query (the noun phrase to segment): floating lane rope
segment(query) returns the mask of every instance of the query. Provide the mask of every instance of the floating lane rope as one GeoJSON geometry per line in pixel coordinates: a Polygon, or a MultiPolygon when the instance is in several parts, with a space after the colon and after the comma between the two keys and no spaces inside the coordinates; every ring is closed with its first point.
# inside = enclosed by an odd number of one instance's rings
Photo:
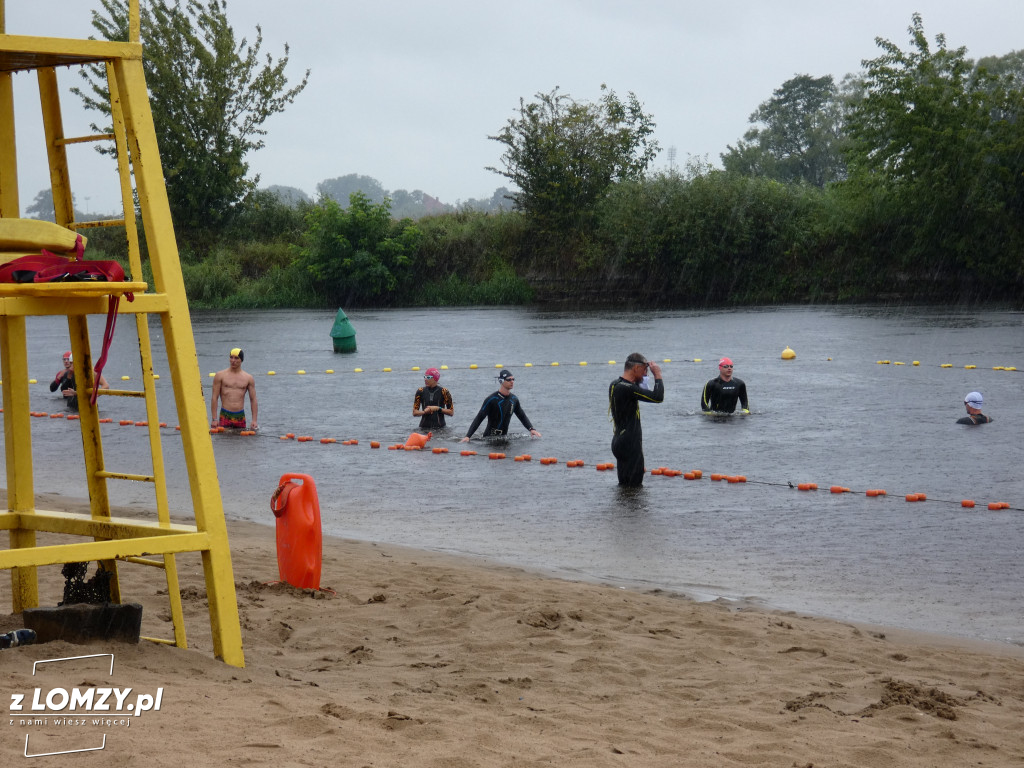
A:
{"type": "MultiPolygon", "coordinates": [[[[977,509],[976,500],[931,499],[925,492],[914,492],[889,495],[885,489],[856,490],[837,484],[825,486],[833,495],[862,494],[868,498],[888,499],[901,497],[908,503],[926,502],[958,505],[963,509],[977,509]]],[[[813,482],[781,482],[750,480],[744,475],[713,472],[707,475],[707,480],[733,485],[749,484],[808,492],[818,491],[819,485],[813,482]]],[[[315,437],[311,435],[298,435],[290,432],[279,436],[279,441],[358,447],[362,442],[355,438],[339,440],[331,437],[315,437]]],[[[646,471],[652,477],[681,478],[696,482],[705,478],[705,471],[698,468],[686,471],[665,466],[659,466],[646,471]]],[[[397,451],[424,451],[429,436],[412,433],[408,442],[389,445],[387,449],[397,451]]],[[[566,470],[594,466],[597,472],[606,472],[616,467],[612,462],[593,462],[573,458],[563,463],[566,470]]],[[[210,434],[223,435],[228,439],[238,436],[248,439],[271,437],[252,430],[229,431],[222,427],[211,427],[210,434]]],[[[1024,512],[1024,507],[1014,506],[1005,501],[985,502],[985,508],[990,511],[1010,510],[1024,512]]],[[[43,418],[63,418],[64,422],[80,419],[78,414],[49,414],[45,412],[31,412],[32,416],[43,418]]],[[[541,457],[537,463],[542,466],[557,466],[561,461],[556,457],[541,457]]],[[[521,454],[514,457],[516,464],[531,464],[533,457],[529,454],[521,454]]],[[[148,426],[147,422],[138,422],[128,419],[117,421],[118,426],[148,426]]],[[[445,455],[451,451],[447,446],[437,446],[427,452],[433,455],[445,455]]],[[[493,462],[507,458],[506,453],[488,452],[485,456],[493,462]]],[[[478,455],[477,450],[463,449],[458,452],[461,457],[474,457],[478,455]]],[[[379,449],[382,443],[377,440],[365,441],[371,449],[379,449]]],[[[101,425],[114,423],[111,417],[97,419],[101,425]]],[[[161,429],[168,428],[167,422],[158,422],[161,429]]],[[[176,425],[173,429],[180,432],[180,426],[176,425]]]]}
{"type": "MultiPolygon", "coordinates": [[[[924,369],[935,367],[945,369],[959,367],[965,370],[990,370],[998,372],[1020,372],[1016,366],[994,365],[989,368],[972,363],[957,365],[949,362],[927,365],[918,360],[907,362],[888,359],[875,360],[876,365],[909,366],[924,369]]],[[[402,372],[391,366],[370,371],[359,366],[349,371],[337,371],[331,367],[321,372],[300,368],[291,375],[302,376],[335,375],[402,372]]],[[[597,370],[604,370],[599,365],[584,361],[573,364],[556,361],[537,364],[552,368],[556,368],[572,366],[597,370]]],[[[698,364],[704,362],[702,358],[665,358],[660,361],[662,365],[683,364],[698,364]]],[[[462,366],[439,365],[440,370],[487,370],[474,363],[462,366]]],[[[521,364],[495,363],[493,368],[532,368],[536,365],[530,361],[521,364]]],[[[796,353],[788,347],[782,353],[781,360],[796,360],[796,353]]],[[[273,369],[266,372],[265,376],[272,377],[285,375],[273,369]]],[[[408,372],[421,372],[421,366],[412,366],[408,372]]],[[[607,360],[607,366],[617,366],[616,360],[607,360]]],[[[38,378],[29,378],[29,384],[39,384],[38,378]]],[[[120,376],[122,381],[130,381],[132,376],[120,376]]],[[[153,373],[153,380],[159,380],[161,375],[153,373]]],[[[215,372],[209,372],[206,377],[211,378],[215,377],[215,372]]],[[[826,361],[832,361],[833,357],[827,357],[826,361]]]]}

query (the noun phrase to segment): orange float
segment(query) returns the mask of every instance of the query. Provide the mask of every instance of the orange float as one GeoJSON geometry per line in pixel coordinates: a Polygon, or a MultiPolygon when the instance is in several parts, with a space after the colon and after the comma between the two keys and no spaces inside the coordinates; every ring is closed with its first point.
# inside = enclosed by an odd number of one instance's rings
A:
{"type": "Polygon", "coordinates": [[[964,508],[975,508],[975,503],[973,500],[965,499],[961,501],[961,506],[964,508]]]}
{"type": "Polygon", "coordinates": [[[410,434],[405,443],[406,448],[412,446],[421,448],[425,446],[432,436],[432,432],[429,432],[425,435],[415,432],[410,434]]]}
{"type": "MultiPolygon", "coordinates": [[[[76,414],[70,414],[66,416],[67,420],[77,420],[81,417],[80,416],[76,414]]],[[[0,410],[1,413],[3,411],[1,410],[0,410]]]]}
{"type": "Polygon", "coordinates": [[[279,576],[281,580],[295,587],[305,589],[319,589],[322,558],[322,535],[319,504],[314,479],[307,474],[287,473],[280,478],[278,487],[271,499],[271,509],[276,518],[276,535],[279,576]]]}
{"type": "Polygon", "coordinates": [[[714,473],[710,475],[710,479],[713,481],[721,481],[725,478],[722,474],[716,473],[714,473]]]}
{"type": "Polygon", "coordinates": [[[501,460],[506,458],[506,454],[502,453],[494,452],[488,453],[488,458],[492,460],[501,460]]]}
{"type": "Polygon", "coordinates": [[[380,442],[376,441],[371,441],[370,444],[370,448],[373,449],[379,449],[380,447],[380,442]]]}
{"type": "Polygon", "coordinates": [[[523,454],[522,456],[522,460],[527,462],[532,461],[532,455],[528,454],[523,454]]]}
{"type": "Polygon", "coordinates": [[[908,502],[917,502],[919,499],[917,494],[911,493],[913,494],[906,494],[905,499],[908,502]]]}
{"type": "Polygon", "coordinates": [[[700,470],[692,470],[691,474],[693,474],[695,480],[696,479],[702,479],[702,471],[700,470]]]}
{"type": "Polygon", "coordinates": [[[462,450],[461,452],[460,450],[460,455],[465,456],[472,456],[477,455],[477,452],[472,450],[462,450]]]}

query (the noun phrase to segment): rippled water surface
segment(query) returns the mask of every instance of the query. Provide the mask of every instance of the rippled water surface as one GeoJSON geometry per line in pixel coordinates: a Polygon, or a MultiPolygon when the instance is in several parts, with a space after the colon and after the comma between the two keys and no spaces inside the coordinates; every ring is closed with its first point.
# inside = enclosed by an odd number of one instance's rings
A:
{"type": "MultiPolygon", "coordinates": [[[[771,605],[846,619],[1024,644],[1022,591],[1024,374],[992,368],[1024,365],[1024,317],[1021,313],[844,307],[708,312],[567,313],[512,309],[352,311],[360,351],[351,355],[333,354],[329,334],[335,313],[306,311],[195,313],[193,317],[200,368],[204,374],[226,367],[229,348],[240,345],[257,383],[261,431],[257,437],[213,436],[227,515],[273,524],[268,502],[281,473],[302,471],[315,477],[326,533],[484,557],[576,578],[711,597],[750,598],[771,605]],[[594,464],[611,460],[606,388],[632,350],[665,360],[666,401],[641,407],[647,466],[703,470],[703,481],[651,476],[637,495],[620,493],[613,473],[595,471],[594,464]],[[495,382],[497,364],[514,369],[519,398],[543,438],[518,434],[504,447],[507,461],[460,456],[458,440],[495,382]],[[401,443],[417,424],[410,411],[421,368],[440,366],[457,408],[450,434],[436,435],[430,445],[450,448],[448,455],[369,449],[369,442],[401,443]],[[751,396],[752,416],[714,420],[696,413],[701,389],[723,354],[731,357],[751,396]],[[976,428],[956,426],[966,391],[981,390],[994,424],[976,428]],[[710,473],[744,474],[747,484],[711,482],[710,473]],[[286,432],[316,437],[310,444],[278,439],[286,432]],[[908,504],[903,497],[910,492],[926,492],[928,502],[908,504]],[[1008,501],[1015,510],[988,512],[989,501],[1008,501]],[[806,493],[788,486],[815,481],[823,490],[806,493]],[[865,489],[887,489],[883,498],[866,498],[865,489]],[[558,466],[540,466],[541,456],[559,457],[558,466]],[[850,494],[832,495],[829,485],[849,486],[850,494]],[[779,359],[787,345],[798,354],[793,361],[779,359]],[[587,462],[581,470],[564,467],[571,458],[587,462]],[[976,510],[961,509],[960,499],[976,500],[976,510]],[[530,463],[510,460],[522,452],[535,457],[530,463]],[[319,437],[335,437],[340,444],[321,445],[319,437]]],[[[85,487],[77,429],[65,420],[33,420],[37,491],[83,496],[85,487]]],[[[33,408],[54,411],[60,407],[46,387],[69,343],[63,318],[33,318],[28,321],[33,408]]],[[[108,469],[144,473],[150,466],[142,430],[114,423],[102,431],[108,469]]],[[[118,329],[106,377],[138,387],[140,368],[132,318],[123,317],[118,329]]],[[[180,437],[168,428],[163,439],[173,509],[190,510],[180,437]]],[[[153,505],[151,488],[111,482],[112,502],[153,505]]],[[[101,399],[104,416],[144,419],[142,402],[101,399]]],[[[168,375],[157,381],[163,421],[176,422],[168,375]]],[[[160,326],[152,324],[157,372],[167,372],[160,326]]],[[[95,350],[103,325],[99,316],[91,322],[95,350]]]]}

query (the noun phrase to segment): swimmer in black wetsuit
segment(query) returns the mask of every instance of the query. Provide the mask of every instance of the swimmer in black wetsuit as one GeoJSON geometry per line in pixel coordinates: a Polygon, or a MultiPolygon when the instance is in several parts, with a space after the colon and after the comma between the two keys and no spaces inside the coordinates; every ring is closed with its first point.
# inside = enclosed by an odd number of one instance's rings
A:
{"type": "Polygon", "coordinates": [[[701,410],[705,412],[734,413],[738,401],[742,404],[742,413],[749,413],[749,408],[745,384],[742,380],[733,377],[733,363],[729,357],[723,357],[719,364],[719,376],[707,382],[703,390],[701,400],[701,410]]]}
{"type": "Polygon", "coordinates": [[[507,435],[513,413],[534,437],[541,437],[541,433],[534,428],[522,408],[519,399],[511,393],[515,378],[509,370],[503,368],[498,377],[499,389],[487,397],[461,442],[467,442],[486,417],[488,422],[483,434],[484,437],[507,435]]]}
{"type": "Polygon", "coordinates": [[[609,390],[609,409],[614,425],[614,431],[611,448],[617,461],[616,466],[619,484],[623,486],[642,486],[645,468],[642,447],[642,433],[639,409],[639,402],[661,403],[664,398],[664,387],[660,367],[655,363],[648,363],[640,353],[631,353],[626,361],[623,375],[611,383],[609,390]],[[648,368],[654,376],[654,390],[643,389],[640,385],[648,368]]]}
{"type": "Polygon", "coordinates": [[[421,417],[419,428],[428,430],[439,429],[446,427],[445,415],[453,415],[453,400],[448,390],[437,385],[441,374],[437,368],[428,368],[424,374],[425,386],[418,389],[414,397],[413,415],[421,417]]]}
{"type": "MultiPolygon", "coordinates": [[[[78,411],[78,403],[73,366],[73,358],[71,350],[63,353],[62,360],[63,368],[57,372],[55,378],[50,384],[50,392],[60,390],[67,408],[74,411],[78,411]]],[[[109,389],[109,384],[101,373],[98,378],[97,385],[100,389],[109,389]]]]}
{"type": "Polygon", "coordinates": [[[965,399],[964,404],[968,415],[961,418],[955,423],[966,425],[975,425],[993,422],[992,419],[981,412],[981,408],[983,403],[983,397],[981,392],[969,392],[965,399]]]}

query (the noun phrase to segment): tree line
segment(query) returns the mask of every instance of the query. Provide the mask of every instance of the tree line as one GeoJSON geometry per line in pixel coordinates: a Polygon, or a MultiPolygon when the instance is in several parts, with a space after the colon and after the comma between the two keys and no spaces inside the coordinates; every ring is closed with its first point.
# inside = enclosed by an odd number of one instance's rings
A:
{"type": "MultiPolygon", "coordinates": [[[[153,118],[178,123],[159,132],[189,298],[199,306],[377,306],[549,302],[600,304],[638,298],[668,306],[733,305],[756,303],[908,300],[943,301],[1021,300],[1024,273],[1024,51],[973,62],[964,48],[949,48],[943,34],[929,40],[920,14],[912,16],[906,47],[878,38],[879,55],[837,84],[831,76],[798,75],[782,84],[750,117],[751,128],[721,156],[722,169],[693,157],[682,170],[650,171],[660,148],[653,138],[655,123],[634,93],[621,97],[604,85],[597,103],[578,101],[556,89],[521,101],[513,117],[491,137],[502,149],[493,171],[511,184],[489,201],[414,217],[424,193],[390,194],[353,175],[322,182],[315,201],[279,190],[263,190],[247,175],[246,154],[261,147],[262,121],[297,98],[311,73],[289,88],[286,56],[257,68],[260,40],[239,43],[227,21],[225,0],[152,0],[143,11],[147,79],[155,101],[166,104],[153,118]],[[173,77],[187,71],[181,55],[209,62],[200,77],[221,81],[192,93],[173,77]],[[225,95],[249,93],[248,111],[225,95]]],[[[93,24],[104,36],[121,34],[124,0],[104,0],[93,24]]],[[[114,232],[99,232],[90,245],[117,257],[122,246],[114,232]]],[[[103,110],[99,73],[88,73],[85,104],[103,110]]]]}

